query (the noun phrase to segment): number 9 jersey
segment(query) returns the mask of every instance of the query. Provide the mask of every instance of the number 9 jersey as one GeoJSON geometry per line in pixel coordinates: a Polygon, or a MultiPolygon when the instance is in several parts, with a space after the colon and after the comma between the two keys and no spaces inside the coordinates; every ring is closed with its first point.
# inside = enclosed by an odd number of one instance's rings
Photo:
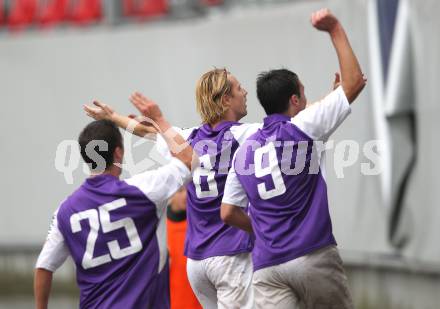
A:
{"type": "Polygon", "coordinates": [[[327,199],[327,187],[325,179],[325,144],[330,136],[352,111],[341,86],[324,98],[305,109],[292,118],[282,114],[273,114],[266,117],[262,129],[251,136],[236,152],[232,167],[227,179],[223,203],[238,206],[250,205],[250,215],[256,239],[252,254],[254,271],[287,262],[327,246],[336,244],[333,234],[327,199]]]}

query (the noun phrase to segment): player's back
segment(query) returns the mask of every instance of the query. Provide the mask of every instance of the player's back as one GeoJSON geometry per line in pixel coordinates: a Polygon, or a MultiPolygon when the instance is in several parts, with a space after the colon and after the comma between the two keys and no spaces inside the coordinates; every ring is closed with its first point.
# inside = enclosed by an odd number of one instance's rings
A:
{"type": "Polygon", "coordinates": [[[320,169],[312,155],[313,149],[313,140],[291,123],[291,118],[278,114],[265,117],[263,128],[249,138],[237,152],[234,168],[236,173],[248,196],[253,227],[256,235],[256,241],[253,253],[254,269],[265,267],[267,263],[281,263],[305,254],[320,247],[335,243],[328,211],[327,192],[326,185],[320,169]],[[254,171],[249,170],[254,165],[254,171]]]}
{"type": "Polygon", "coordinates": [[[237,151],[233,168],[228,178],[228,188],[224,199],[226,203],[237,205],[249,202],[251,219],[256,238],[253,253],[254,269],[283,263],[328,245],[335,244],[328,207],[327,188],[323,173],[323,165],[326,157],[321,154],[323,144],[349,114],[351,110],[342,87],[338,87],[323,99],[302,111],[292,118],[282,114],[273,114],[266,117],[262,128],[252,135],[237,151]]]}
{"type": "Polygon", "coordinates": [[[251,132],[255,132],[259,125],[243,124],[229,121],[225,121],[213,128],[207,124],[193,130],[188,139],[199,157],[199,165],[193,173],[193,181],[187,185],[188,192],[187,215],[188,225],[185,243],[185,255],[192,259],[199,260],[215,256],[233,255],[252,251],[253,242],[249,234],[237,228],[224,224],[220,216],[220,208],[227,176],[233,156],[239,145],[251,132]]]}
{"type": "Polygon", "coordinates": [[[158,210],[157,204],[149,199],[142,190],[128,181],[121,181],[112,175],[104,174],[90,178],[61,205],[57,214],[58,226],[65,240],[77,268],[77,280],[81,292],[79,305],[83,308],[169,308],[168,266],[166,262],[166,252],[160,243],[166,235],[163,215],[158,210]]]}

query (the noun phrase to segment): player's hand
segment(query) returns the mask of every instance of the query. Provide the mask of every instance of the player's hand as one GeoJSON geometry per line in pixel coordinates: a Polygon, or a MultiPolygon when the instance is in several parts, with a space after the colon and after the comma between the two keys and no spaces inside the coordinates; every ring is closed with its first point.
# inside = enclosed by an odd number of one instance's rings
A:
{"type": "Polygon", "coordinates": [[[129,114],[128,117],[129,118],[136,121],[137,122],[142,125],[148,126],[152,124],[144,117],[146,116],[131,114],[129,114]]]}
{"type": "Polygon", "coordinates": [[[128,117],[129,118],[137,122],[140,130],[142,130],[141,132],[142,135],[154,133],[153,134],[159,133],[159,129],[155,124],[150,121],[147,121],[147,119],[145,119],[145,116],[136,115],[132,114],[129,114],[128,117]]]}
{"type": "Polygon", "coordinates": [[[153,100],[147,98],[140,93],[139,92],[135,92],[135,93],[131,95],[130,100],[133,104],[140,112],[142,115],[149,118],[160,125],[161,124],[158,123],[166,121],[165,120],[159,107],[153,100]]]}
{"type": "Polygon", "coordinates": [[[329,9],[322,9],[315,12],[311,15],[311,22],[312,24],[316,29],[330,33],[339,25],[339,22],[337,18],[331,13],[329,9]]]}
{"type": "Polygon", "coordinates": [[[109,106],[96,100],[92,102],[95,107],[94,107],[86,105],[83,105],[84,110],[89,117],[91,117],[96,120],[103,120],[101,119],[111,120],[115,113],[113,109],[109,106]]]}

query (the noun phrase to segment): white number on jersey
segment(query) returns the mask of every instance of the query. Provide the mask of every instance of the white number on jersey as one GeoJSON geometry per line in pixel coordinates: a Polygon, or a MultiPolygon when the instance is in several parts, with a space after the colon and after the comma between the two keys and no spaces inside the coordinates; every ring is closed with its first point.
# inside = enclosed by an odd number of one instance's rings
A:
{"type": "Polygon", "coordinates": [[[87,239],[86,249],[82,261],[82,268],[87,269],[92,268],[110,262],[112,257],[114,259],[119,259],[138,252],[142,250],[142,244],[136,228],[133,219],[129,218],[125,218],[112,222],[110,220],[110,211],[117,209],[126,205],[126,200],[122,198],[103,205],[99,207],[99,218],[97,209],[90,209],[74,214],[70,217],[70,221],[72,232],[75,233],[81,231],[80,221],[88,218],[90,229],[87,239]],[[124,228],[128,237],[130,244],[131,245],[121,250],[117,240],[113,240],[107,243],[109,248],[110,254],[105,254],[97,257],[93,257],[94,250],[100,226],[100,222],[101,220],[102,229],[104,233],[108,233],[117,229],[124,228]]]}
{"type": "Polygon", "coordinates": [[[278,163],[275,147],[273,143],[269,143],[269,144],[257,149],[254,154],[255,176],[259,178],[269,175],[271,175],[274,186],[274,188],[268,191],[264,182],[257,185],[258,192],[261,198],[265,200],[269,199],[273,197],[278,196],[286,192],[286,187],[284,183],[278,163]],[[264,155],[268,155],[268,165],[264,168],[262,167],[263,159],[264,155]]]}
{"type": "Polygon", "coordinates": [[[82,261],[82,265],[84,269],[86,269],[98,266],[107,263],[111,261],[109,254],[102,255],[97,257],[93,258],[93,254],[95,245],[98,235],[99,226],[98,212],[94,209],[91,209],[74,214],[70,217],[70,221],[72,232],[75,233],[81,231],[80,221],[84,219],[88,219],[89,223],[90,229],[87,239],[86,250],[83,257],[82,261]]]}
{"type": "Polygon", "coordinates": [[[213,166],[209,154],[205,154],[199,158],[200,165],[196,168],[193,174],[193,182],[195,186],[196,190],[196,194],[198,198],[213,197],[218,196],[218,191],[217,184],[215,178],[215,171],[213,170],[213,166]],[[202,177],[207,177],[208,191],[203,191],[201,187],[202,177]]]}

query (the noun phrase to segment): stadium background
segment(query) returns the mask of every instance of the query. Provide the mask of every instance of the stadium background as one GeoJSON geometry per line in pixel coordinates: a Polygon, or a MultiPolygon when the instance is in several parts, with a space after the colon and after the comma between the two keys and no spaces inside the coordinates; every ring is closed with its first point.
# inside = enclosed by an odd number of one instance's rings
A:
{"type": "MultiPolygon", "coordinates": [[[[63,199],[79,185],[86,176],[71,150],[63,157],[64,140],[75,140],[80,130],[89,120],[82,111],[82,105],[97,97],[125,115],[134,111],[127,97],[137,89],[160,103],[169,119],[178,126],[192,126],[201,122],[195,110],[194,93],[195,83],[202,73],[214,67],[227,67],[241,82],[248,91],[248,115],[243,121],[258,122],[264,115],[255,96],[255,78],[259,72],[273,68],[286,67],[298,73],[304,84],[309,101],[317,100],[329,91],[334,73],[338,68],[336,56],[328,37],[312,28],[309,22],[311,11],[328,6],[342,21],[368,80],[368,86],[354,104],[352,114],[334,135],[335,145],[346,139],[359,142],[361,149],[368,140],[381,140],[380,159],[382,174],[374,176],[361,175],[361,164],[369,162],[361,151],[359,160],[343,169],[344,178],[338,178],[332,163],[334,151],[329,151],[327,176],[334,232],[346,264],[357,308],[440,308],[440,213],[439,202],[440,196],[437,158],[440,148],[436,134],[440,128],[440,109],[436,94],[440,64],[440,21],[437,17],[440,5],[437,0],[280,0],[168,1],[167,5],[147,6],[155,1],[77,1],[69,6],[70,16],[39,17],[43,4],[50,5],[51,1],[42,1],[36,11],[32,11],[32,0],[0,1],[0,96],[1,100],[0,129],[2,175],[0,185],[2,197],[0,223],[0,308],[31,308],[31,279],[33,264],[45,237],[52,213],[63,199]],[[76,166],[70,185],[62,171],[76,166]],[[92,8],[101,2],[100,11],[92,8]]],[[[52,308],[76,308],[72,265],[68,264],[57,273],[52,308]]],[[[146,143],[132,147],[132,159],[138,163],[150,152],[151,144],[146,143]]],[[[160,158],[153,155],[136,169],[150,167],[160,163],[160,158]]]]}

